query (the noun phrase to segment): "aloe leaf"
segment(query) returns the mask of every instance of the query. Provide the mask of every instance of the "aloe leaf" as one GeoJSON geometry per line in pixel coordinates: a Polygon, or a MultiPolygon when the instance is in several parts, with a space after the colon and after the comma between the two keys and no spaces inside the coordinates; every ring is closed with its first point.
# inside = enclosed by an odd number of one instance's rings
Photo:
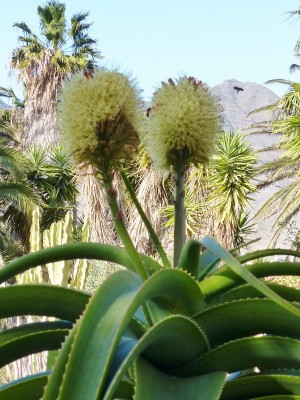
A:
{"type": "Polygon", "coordinates": [[[147,301],[147,305],[154,323],[171,314],[181,314],[191,316],[199,312],[205,308],[205,304],[204,299],[197,283],[193,278],[184,271],[177,269],[166,269],[153,275],[151,279],[157,276],[158,284],[161,289],[157,295],[147,301]]]}
{"type": "Polygon", "coordinates": [[[104,400],[113,399],[114,394],[129,367],[133,364],[140,354],[157,367],[161,369],[167,370],[176,366],[185,365],[200,355],[205,353],[209,348],[209,344],[206,337],[196,324],[190,319],[184,316],[175,315],[166,318],[155,325],[150,329],[145,334],[128,353],[122,364],[118,369],[105,395],[104,400]],[[186,338],[189,338],[187,342],[186,338]]]}
{"type": "Polygon", "coordinates": [[[26,400],[40,400],[43,394],[44,388],[47,382],[49,372],[46,372],[34,375],[14,381],[15,382],[10,383],[0,386],[0,396],[1,400],[15,400],[19,399],[26,400]]]}
{"type": "MultiPolygon", "coordinates": [[[[163,269],[150,277],[142,284],[139,277],[129,271],[121,271],[113,275],[105,281],[92,298],[87,307],[78,325],[78,332],[75,337],[71,353],[67,365],[59,394],[59,399],[73,398],[73,400],[87,398],[91,400],[101,397],[106,384],[108,373],[121,338],[136,310],[150,298],[154,299],[165,296],[167,304],[169,295],[179,306],[174,309],[180,309],[186,314],[191,315],[203,309],[203,300],[197,284],[189,275],[182,271],[171,269],[163,269]],[[82,351],[83,346],[85,351],[82,351]]],[[[54,399],[55,397],[47,397],[47,400],[54,399]]]]}
{"type": "Polygon", "coordinates": [[[43,322],[31,323],[22,325],[9,329],[5,330],[0,333],[0,347],[7,343],[27,335],[39,333],[40,332],[58,330],[70,330],[73,326],[70,322],[66,321],[47,321],[43,322]]]}
{"type": "Polygon", "coordinates": [[[88,294],[74,289],[51,286],[43,285],[23,285],[21,286],[10,286],[0,288],[0,318],[5,318],[14,316],[27,315],[50,316],[73,322],[81,315],[86,306],[86,305],[90,298],[88,294]]]}
{"type": "Polygon", "coordinates": [[[141,282],[138,276],[128,271],[120,271],[106,280],[94,295],[84,313],[82,319],[78,322],[77,327],[78,331],[74,338],[72,346],[72,351],[66,365],[66,369],[63,371],[64,362],[60,362],[61,353],[59,355],[57,361],[64,373],[63,377],[56,377],[59,383],[58,388],[55,388],[55,383],[51,376],[49,383],[53,387],[53,393],[59,389],[59,397],[49,396],[44,398],[48,400],[65,399],[69,398],[74,400],[86,398],[90,400],[99,398],[105,384],[108,373],[114,354],[116,348],[135,310],[132,310],[132,302],[141,284],[141,282]],[[82,350],[84,346],[84,353],[82,350]]]}
{"type": "Polygon", "coordinates": [[[133,383],[130,383],[126,381],[122,381],[119,386],[115,394],[115,395],[114,399],[125,400],[132,400],[134,395],[134,388],[133,383]]]}
{"type": "Polygon", "coordinates": [[[55,364],[55,366],[50,376],[47,384],[45,388],[44,393],[42,400],[54,400],[58,399],[59,393],[63,378],[66,366],[72,347],[74,340],[78,330],[79,321],[70,332],[66,339],[66,340],[59,352],[55,364]]]}
{"type": "Polygon", "coordinates": [[[290,396],[295,395],[300,397],[300,378],[295,376],[279,375],[257,375],[241,378],[227,382],[224,387],[221,398],[221,400],[242,400],[246,398],[255,399],[253,398],[279,399],[283,400],[287,394],[290,396]]]}
{"type": "MultiPolygon", "coordinates": [[[[206,249],[206,247],[204,252],[200,254],[199,258],[198,277],[199,282],[203,279],[210,273],[217,268],[220,262],[220,257],[215,254],[208,249],[206,249]]],[[[237,247],[230,251],[231,254],[235,253],[235,252],[241,248],[250,244],[257,241],[257,239],[248,242],[237,247]]],[[[200,242],[198,242],[200,246],[201,248],[201,246],[200,242]]]]}
{"type": "Polygon", "coordinates": [[[246,269],[229,253],[216,242],[212,238],[206,237],[201,241],[203,245],[209,249],[217,255],[238,275],[250,284],[267,297],[271,299],[294,314],[300,317],[300,309],[296,308],[294,305],[282,298],[274,292],[260,280],[258,279],[246,269]]]}
{"type": "MultiPolygon", "coordinates": [[[[204,296],[211,297],[226,291],[244,283],[244,280],[227,266],[225,266],[216,271],[204,280],[199,283],[204,296]]],[[[252,265],[243,265],[243,269],[247,270],[257,278],[263,278],[271,276],[294,275],[300,275],[300,263],[282,262],[264,262],[262,263],[256,263],[252,265]]]]}
{"type": "MultiPolygon", "coordinates": [[[[248,284],[244,284],[236,287],[221,294],[208,297],[206,299],[209,305],[222,303],[226,302],[240,299],[264,297],[264,295],[252,286],[248,284]]],[[[266,285],[283,298],[289,301],[294,302],[300,303],[300,290],[293,287],[286,287],[288,286],[278,284],[265,282],[266,285]]]]}
{"type": "Polygon", "coordinates": [[[244,263],[256,260],[262,258],[266,258],[266,257],[282,255],[289,256],[300,257],[300,252],[295,250],[287,249],[280,249],[276,248],[278,249],[271,249],[257,250],[253,252],[250,252],[238,257],[238,259],[240,263],[244,263]]]}
{"type": "MultiPolygon", "coordinates": [[[[0,270],[0,283],[2,283],[16,275],[22,273],[28,269],[54,262],[65,260],[82,259],[91,259],[107,261],[119,264],[135,272],[135,269],[130,258],[125,250],[114,246],[95,243],[75,242],[51,247],[27,254],[17,259],[12,261],[2,268],[0,270]]],[[[146,268],[151,272],[162,269],[159,263],[149,257],[139,254],[146,268]]]]}
{"type": "Polygon", "coordinates": [[[223,386],[226,374],[223,372],[216,372],[204,375],[185,378],[177,378],[167,375],[153,367],[143,359],[139,359],[136,364],[136,386],[134,400],[183,400],[181,399],[197,400],[201,397],[201,400],[218,400],[223,386]]]}
{"type": "Polygon", "coordinates": [[[287,336],[300,339],[300,330],[299,332],[300,319],[295,316],[271,300],[265,299],[247,299],[234,301],[216,306],[208,309],[193,317],[196,322],[201,328],[209,339],[211,345],[214,347],[235,339],[261,334],[267,334],[281,336],[287,336]]]}
{"type": "Polygon", "coordinates": [[[192,374],[199,374],[222,370],[226,371],[229,373],[250,369],[256,367],[260,369],[266,369],[287,368],[300,369],[300,341],[295,339],[275,336],[260,336],[240,339],[227,343],[212,350],[207,353],[202,357],[186,366],[178,370],[172,371],[175,375],[184,376],[188,376],[192,374]]]}
{"type": "Polygon", "coordinates": [[[68,329],[55,329],[57,330],[40,331],[22,336],[4,343],[0,347],[0,368],[16,360],[31,354],[49,350],[54,350],[60,348],[63,341],[65,337],[69,331],[68,329]]]}
{"type": "Polygon", "coordinates": [[[200,255],[199,262],[199,266],[198,279],[199,281],[203,279],[213,270],[218,267],[220,260],[216,255],[207,249],[200,255]]]}
{"type": "Polygon", "coordinates": [[[180,268],[186,271],[196,278],[198,280],[200,252],[201,246],[200,242],[199,242],[195,240],[189,240],[184,246],[180,255],[178,266],[178,268],[180,268]]]}

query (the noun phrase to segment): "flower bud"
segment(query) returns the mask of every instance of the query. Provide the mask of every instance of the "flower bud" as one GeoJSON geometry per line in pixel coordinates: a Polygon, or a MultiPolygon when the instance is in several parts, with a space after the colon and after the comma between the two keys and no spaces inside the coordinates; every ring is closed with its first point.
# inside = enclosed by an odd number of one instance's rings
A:
{"type": "Polygon", "coordinates": [[[103,68],[96,72],[94,76],[81,73],[75,74],[70,80],[66,82],[58,97],[58,115],[59,127],[62,134],[62,138],[66,148],[72,155],[76,163],[96,166],[100,173],[106,173],[116,166],[120,160],[135,153],[139,144],[138,132],[140,124],[140,120],[138,108],[140,100],[139,93],[134,84],[127,76],[115,70],[111,71],[103,68]]]}
{"type": "Polygon", "coordinates": [[[196,165],[207,163],[212,152],[217,142],[220,131],[220,127],[219,110],[215,99],[210,93],[207,88],[202,82],[190,77],[181,77],[175,82],[170,78],[167,84],[163,82],[161,87],[154,93],[148,122],[147,133],[145,136],[145,145],[153,161],[157,168],[164,171],[175,165],[178,158],[182,159],[189,163],[196,165]]]}

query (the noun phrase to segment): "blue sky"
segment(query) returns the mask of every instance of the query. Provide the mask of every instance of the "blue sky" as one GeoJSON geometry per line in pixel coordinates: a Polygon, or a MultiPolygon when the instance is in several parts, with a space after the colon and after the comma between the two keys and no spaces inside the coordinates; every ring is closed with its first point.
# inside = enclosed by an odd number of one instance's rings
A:
{"type": "MultiPolygon", "coordinates": [[[[97,39],[104,57],[103,64],[116,65],[138,79],[139,85],[144,91],[144,97],[149,98],[162,81],[171,77],[176,78],[183,74],[192,75],[212,86],[232,78],[245,82],[255,82],[263,84],[270,79],[281,78],[299,81],[300,72],[290,75],[289,70],[290,64],[300,62],[293,55],[293,48],[300,35],[300,20],[288,18],[287,12],[300,8],[300,2],[295,0],[156,0],[150,2],[137,0],[86,0],[82,2],[78,0],[66,0],[67,16],[80,11],[90,11],[89,21],[94,21],[91,31],[91,36],[97,39]]],[[[17,45],[18,31],[11,26],[15,22],[25,21],[34,31],[38,32],[38,19],[36,11],[37,6],[45,3],[40,0],[12,0],[1,3],[0,24],[1,34],[0,57],[0,86],[13,87],[21,97],[22,89],[16,83],[16,75],[8,78],[9,53],[17,45]]],[[[266,85],[280,96],[286,90],[282,85],[266,85]]]]}

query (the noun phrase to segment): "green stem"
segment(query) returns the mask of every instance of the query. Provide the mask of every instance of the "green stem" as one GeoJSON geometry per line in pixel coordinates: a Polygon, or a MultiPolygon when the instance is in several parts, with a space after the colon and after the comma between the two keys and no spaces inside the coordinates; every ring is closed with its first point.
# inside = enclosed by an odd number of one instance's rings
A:
{"type": "Polygon", "coordinates": [[[115,227],[120,238],[131,259],[136,271],[144,282],[148,277],[147,272],[136,249],[133,244],[125,225],[122,214],[117,201],[116,191],[113,187],[112,177],[110,173],[107,173],[103,178],[103,182],[114,223],[115,227]]]}
{"type": "Polygon", "coordinates": [[[179,262],[181,252],[184,245],[186,241],[186,219],[185,215],[184,192],[184,185],[185,163],[185,158],[178,158],[175,167],[175,191],[174,212],[174,216],[175,220],[174,225],[174,267],[177,267],[179,262]]]}
{"type": "Polygon", "coordinates": [[[152,226],[140,204],[137,198],[133,188],[127,176],[123,169],[120,168],[120,172],[123,180],[125,184],[127,190],[146,228],[153,242],[155,247],[161,258],[163,264],[165,268],[169,268],[172,266],[171,265],[165,252],[160,241],[157,236],[152,226]]]}

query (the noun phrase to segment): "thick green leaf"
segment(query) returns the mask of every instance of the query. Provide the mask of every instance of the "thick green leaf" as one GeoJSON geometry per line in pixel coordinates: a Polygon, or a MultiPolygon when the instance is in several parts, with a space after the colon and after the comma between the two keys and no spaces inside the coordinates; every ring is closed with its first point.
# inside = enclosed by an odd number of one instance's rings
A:
{"type": "Polygon", "coordinates": [[[117,391],[116,391],[114,399],[128,400],[132,400],[134,395],[134,388],[133,383],[130,383],[126,381],[122,381],[118,387],[117,391]]]}
{"type": "Polygon", "coordinates": [[[114,392],[118,387],[126,372],[138,357],[141,354],[156,367],[163,370],[172,369],[186,364],[197,358],[200,354],[204,354],[209,349],[209,344],[206,337],[196,324],[189,317],[175,315],[166,318],[155,325],[150,329],[145,334],[136,344],[132,349],[129,349],[127,356],[117,370],[103,400],[113,399],[114,392]]]}
{"type": "Polygon", "coordinates": [[[8,384],[0,386],[0,396],[1,400],[40,400],[43,394],[44,388],[47,382],[49,371],[44,373],[38,374],[24,378],[18,380],[8,384]]]}
{"type": "MultiPolygon", "coordinates": [[[[209,305],[222,303],[234,300],[250,298],[261,298],[265,296],[250,285],[248,284],[241,284],[241,285],[217,295],[210,296],[205,299],[209,305]]],[[[266,282],[264,283],[283,298],[289,301],[300,303],[300,290],[295,288],[273,283],[266,282]]]]}
{"type": "Polygon", "coordinates": [[[54,367],[50,377],[44,391],[43,400],[58,399],[60,387],[62,382],[65,370],[66,364],[68,360],[72,347],[74,340],[76,334],[78,329],[78,322],[70,332],[66,339],[66,340],[58,354],[58,357],[55,363],[55,367],[54,367]]]}
{"type": "Polygon", "coordinates": [[[86,306],[90,298],[88,294],[74,289],[43,285],[23,285],[21,286],[10,286],[0,288],[0,318],[3,318],[15,316],[30,315],[49,316],[74,322],[79,318],[86,306]]]}
{"type": "MultiPolygon", "coordinates": [[[[92,298],[78,325],[78,332],[75,337],[71,354],[69,358],[58,398],[62,399],[71,398],[75,400],[85,398],[96,399],[102,395],[104,388],[107,383],[107,376],[120,340],[136,310],[149,299],[163,299],[164,305],[168,304],[172,309],[181,310],[184,314],[191,315],[200,311],[203,307],[203,300],[197,284],[190,276],[181,270],[171,269],[164,269],[151,276],[142,284],[139,277],[129,271],[120,271],[106,280],[92,298]],[[169,302],[173,299],[175,307],[169,302]]],[[[47,400],[53,400],[57,397],[47,397],[47,400]]]]}
{"type": "Polygon", "coordinates": [[[239,378],[235,380],[229,381],[225,384],[222,394],[221,400],[239,400],[259,398],[263,396],[271,396],[266,398],[274,400],[277,399],[285,399],[280,395],[295,395],[300,397],[300,377],[284,375],[254,375],[249,377],[239,378]]]}
{"type": "Polygon", "coordinates": [[[171,314],[181,314],[191,316],[204,309],[205,306],[204,299],[197,283],[192,277],[185,272],[179,269],[167,269],[163,272],[161,271],[152,276],[158,275],[160,277],[154,278],[159,281],[159,285],[161,289],[159,293],[148,300],[147,305],[154,323],[171,314]]]}
{"type": "Polygon", "coordinates": [[[214,347],[234,339],[261,334],[268,334],[280,336],[287,336],[300,339],[300,318],[289,312],[272,301],[268,299],[246,299],[223,304],[210,308],[193,317],[193,318],[205,333],[209,340],[212,347],[214,347]]]}
{"type": "Polygon", "coordinates": [[[153,367],[143,359],[139,359],[136,363],[136,386],[134,400],[180,400],[184,399],[193,400],[218,400],[223,386],[226,375],[224,372],[216,372],[204,375],[196,376],[185,378],[177,378],[167,375],[153,367]]]}
{"type": "MultiPolygon", "coordinates": [[[[17,259],[12,261],[0,270],[0,283],[4,282],[18,274],[22,273],[28,269],[54,262],[65,260],[82,259],[91,259],[107,261],[119,264],[124,266],[131,270],[135,271],[134,267],[130,258],[125,250],[116,246],[106,245],[97,243],[75,242],[51,247],[27,254],[17,259]]],[[[150,272],[156,271],[161,269],[161,265],[151,258],[144,255],[140,255],[144,264],[150,272]]]]}
{"type": "Polygon", "coordinates": [[[300,369],[300,341],[295,339],[272,336],[260,336],[240,339],[227,343],[212,350],[207,353],[202,357],[183,368],[173,371],[174,374],[180,376],[189,376],[192,374],[202,374],[222,370],[230,373],[250,369],[256,367],[260,369],[283,369],[285,368],[300,369]]]}
{"type": "Polygon", "coordinates": [[[122,335],[135,311],[135,306],[132,310],[132,302],[141,284],[140,278],[136,275],[128,271],[119,271],[104,282],[92,298],[81,319],[76,326],[77,330],[72,347],[72,351],[68,359],[65,371],[60,361],[61,355],[60,353],[57,362],[64,374],[61,381],[61,377],[57,377],[51,376],[49,382],[52,392],[55,396],[51,397],[49,393],[45,399],[49,400],[64,399],[80,400],[85,398],[92,400],[101,397],[100,393],[103,391],[107,376],[114,354],[122,335]],[[55,394],[59,391],[58,398],[55,394]]]}
{"type": "Polygon", "coordinates": [[[220,261],[219,257],[210,251],[206,249],[200,256],[199,261],[199,265],[198,280],[202,280],[206,277],[208,273],[215,269],[219,265],[220,261]]]}
{"type": "MultiPolygon", "coordinates": [[[[201,290],[205,296],[213,296],[227,290],[232,289],[237,286],[244,283],[244,280],[233,271],[227,266],[220,268],[200,283],[201,290]]],[[[257,278],[263,278],[272,276],[295,275],[300,275],[300,263],[284,262],[263,262],[261,263],[256,263],[252,265],[243,265],[243,268],[246,269],[257,278]]]]}
{"type": "Polygon", "coordinates": [[[220,257],[235,273],[243,279],[250,284],[264,295],[296,315],[300,317],[300,309],[296,308],[294,305],[282,298],[274,292],[260,280],[258,279],[246,269],[229,253],[215,241],[212,238],[206,237],[201,242],[203,245],[220,257]]]}
{"type": "Polygon", "coordinates": [[[46,322],[41,322],[25,324],[10,329],[4,330],[0,333],[0,346],[1,346],[11,341],[15,340],[24,336],[41,332],[57,330],[70,330],[73,326],[70,322],[66,321],[44,321],[46,322]]]}
{"type": "Polygon", "coordinates": [[[201,243],[195,240],[189,240],[184,246],[181,252],[178,267],[186,271],[196,278],[197,279],[198,279],[199,269],[199,263],[200,255],[201,243]]]}
{"type": "Polygon", "coordinates": [[[287,249],[277,249],[279,248],[274,249],[270,248],[271,249],[257,250],[253,252],[249,252],[243,255],[238,257],[239,262],[243,264],[247,262],[253,261],[259,259],[266,258],[272,256],[279,256],[277,255],[289,256],[300,257],[300,252],[295,250],[287,249]]]}
{"type": "Polygon", "coordinates": [[[52,331],[50,330],[46,331],[42,331],[25,335],[18,338],[5,343],[0,346],[0,368],[16,360],[31,354],[49,350],[54,350],[60,348],[63,341],[65,337],[69,331],[68,329],[57,329],[52,331]]]}

